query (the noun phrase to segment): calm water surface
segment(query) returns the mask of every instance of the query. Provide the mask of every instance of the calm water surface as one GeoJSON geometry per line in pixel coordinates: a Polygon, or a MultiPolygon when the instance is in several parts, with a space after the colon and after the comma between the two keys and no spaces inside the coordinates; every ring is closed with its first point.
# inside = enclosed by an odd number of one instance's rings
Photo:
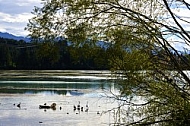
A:
{"type": "Polygon", "coordinates": [[[116,96],[119,92],[115,83],[116,79],[112,77],[109,71],[67,71],[57,70],[51,71],[45,70],[47,71],[0,71],[0,126],[42,126],[40,125],[49,126],[98,126],[107,126],[115,121],[115,112],[110,109],[117,107],[118,103],[113,99],[107,97],[112,97],[114,93],[116,96]],[[48,109],[39,109],[39,105],[43,105],[45,103],[50,106],[52,103],[56,103],[56,110],[48,109]],[[79,110],[73,110],[73,105],[77,106],[79,103],[82,108],[83,106],[83,111],[79,110]],[[16,106],[20,103],[20,108],[16,106]]]}

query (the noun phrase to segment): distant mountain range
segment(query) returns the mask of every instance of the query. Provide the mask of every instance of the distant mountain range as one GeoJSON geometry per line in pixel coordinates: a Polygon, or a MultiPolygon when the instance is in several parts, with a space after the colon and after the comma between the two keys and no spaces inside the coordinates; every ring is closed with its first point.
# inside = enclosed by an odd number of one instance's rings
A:
{"type": "MultiPolygon", "coordinates": [[[[19,41],[20,40],[24,40],[26,42],[30,42],[31,40],[29,37],[17,36],[14,35],[6,32],[0,32],[0,37],[2,38],[13,39],[19,41]]],[[[108,48],[109,45],[110,47],[110,44],[103,41],[99,41],[98,40],[97,45],[103,48],[108,48]]],[[[68,44],[70,45],[69,42],[68,44]]],[[[58,38],[57,40],[59,40],[58,38]]]]}
{"type": "Polygon", "coordinates": [[[6,32],[0,32],[0,37],[5,38],[17,40],[20,41],[18,40],[23,40],[27,42],[30,42],[30,38],[25,37],[21,36],[16,36],[6,32]]]}

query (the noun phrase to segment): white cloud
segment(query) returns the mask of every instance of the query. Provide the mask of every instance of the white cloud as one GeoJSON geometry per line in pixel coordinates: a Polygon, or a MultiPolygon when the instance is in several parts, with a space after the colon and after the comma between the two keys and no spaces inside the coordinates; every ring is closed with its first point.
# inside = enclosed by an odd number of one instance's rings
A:
{"type": "Polygon", "coordinates": [[[24,31],[24,29],[26,26],[28,22],[28,19],[32,18],[33,15],[31,13],[34,8],[34,6],[41,6],[41,0],[6,0],[0,0],[0,31],[3,32],[7,32],[16,35],[23,35],[25,36],[29,33],[26,31],[24,31]]]}
{"type": "MultiPolygon", "coordinates": [[[[7,32],[16,35],[22,35],[26,36],[28,33],[28,32],[24,30],[28,22],[28,19],[32,18],[33,14],[32,16],[31,12],[34,8],[34,6],[43,6],[39,3],[41,3],[41,0],[0,0],[0,31],[3,32],[7,32]]],[[[182,8],[179,9],[179,11],[175,10],[175,13],[183,17],[187,17],[185,19],[189,21],[190,21],[190,19],[189,10],[182,8]]],[[[181,49],[184,48],[190,48],[189,46],[182,44],[178,43],[177,45],[174,41],[174,47],[178,48],[181,47],[181,49]]],[[[180,21],[180,23],[182,23],[185,29],[190,31],[190,25],[187,25],[187,23],[180,21]]],[[[190,3],[190,0],[185,1],[190,3]]],[[[176,41],[176,38],[174,38],[172,39],[176,41]]]]}
{"type": "Polygon", "coordinates": [[[12,23],[13,22],[18,23],[16,22],[20,23],[23,22],[27,22],[30,17],[31,19],[32,15],[31,13],[25,13],[12,15],[4,13],[1,13],[0,11],[0,21],[8,22],[12,23]]]}
{"type": "Polygon", "coordinates": [[[40,2],[40,0],[16,0],[19,2],[15,3],[19,6],[30,6],[32,4],[39,4],[40,2]]]}

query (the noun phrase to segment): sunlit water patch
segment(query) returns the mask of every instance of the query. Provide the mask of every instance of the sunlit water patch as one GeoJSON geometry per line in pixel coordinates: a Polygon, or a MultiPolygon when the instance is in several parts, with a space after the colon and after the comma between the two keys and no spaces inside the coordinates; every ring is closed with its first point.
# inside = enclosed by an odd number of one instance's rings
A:
{"type": "Polygon", "coordinates": [[[112,78],[109,71],[58,71],[0,71],[1,78],[0,85],[0,126],[23,126],[35,126],[39,125],[52,126],[71,125],[76,126],[106,126],[114,122],[114,114],[111,109],[117,106],[117,102],[112,99],[108,98],[114,94],[118,94],[119,92],[115,83],[115,79],[112,78]],[[55,110],[51,109],[39,109],[39,105],[44,105],[45,102],[49,106],[53,103],[57,104],[55,110]],[[80,105],[80,110],[74,110],[74,106],[77,106],[80,105]]]}

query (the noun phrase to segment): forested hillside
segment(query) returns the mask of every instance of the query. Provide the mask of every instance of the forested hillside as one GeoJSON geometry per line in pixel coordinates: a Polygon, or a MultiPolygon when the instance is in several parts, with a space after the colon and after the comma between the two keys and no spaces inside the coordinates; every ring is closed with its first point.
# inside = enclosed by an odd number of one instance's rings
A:
{"type": "Polygon", "coordinates": [[[106,54],[105,49],[104,49],[99,46],[95,48],[92,49],[94,50],[92,53],[84,51],[92,47],[85,45],[80,47],[68,46],[68,42],[65,40],[60,40],[56,42],[38,43],[31,42],[31,43],[26,42],[22,40],[19,41],[11,39],[0,38],[0,69],[107,69],[110,67],[107,65],[108,59],[107,61],[106,54]]]}
{"type": "MultiPolygon", "coordinates": [[[[109,62],[109,58],[118,57],[122,57],[121,52],[116,51],[114,46],[110,45],[106,45],[106,43],[102,42],[97,43],[93,45],[85,43],[82,45],[73,45],[65,40],[61,40],[54,42],[37,43],[33,42],[29,43],[22,40],[18,41],[12,39],[0,38],[0,69],[110,69],[109,62]]],[[[173,69],[173,64],[167,61],[169,59],[163,59],[165,55],[160,48],[157,54],[153,53],[154,51],[151,52],[149,57],[152,59],[153,58],[159,62],[166,64],[166,69],[173,69]]],[[[177,59],[179,63],[183,60],[188,61],[190,57],[188,53],[183,53],[179,56],[173,52],[173,57],[177,59]]],[[[183,68],[186,69],[190,69],[184,65],[183,68]]]]}

